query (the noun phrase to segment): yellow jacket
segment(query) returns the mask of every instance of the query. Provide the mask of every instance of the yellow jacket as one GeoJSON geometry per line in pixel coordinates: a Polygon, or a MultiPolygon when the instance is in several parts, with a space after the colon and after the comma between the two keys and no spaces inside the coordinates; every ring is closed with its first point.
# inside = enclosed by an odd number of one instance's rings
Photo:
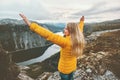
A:
{"type": "MultiPolygon", "coordinates": [[[[63,73],[66,74],[68,74],[76,70],[77,58],[75,56],[71,55],[71,43],[70,36],[63,37],[59,35],[55,34],[52,32],[35,23],[31,23],[30,28],[30,29],[46,39],[60,46],[61,47],[60,56],[59,62],[58,65],[58,70],[63,73]]],[[[80,30],[83,32],[84,21],[81,21],[79,24],[80,30]]]]}

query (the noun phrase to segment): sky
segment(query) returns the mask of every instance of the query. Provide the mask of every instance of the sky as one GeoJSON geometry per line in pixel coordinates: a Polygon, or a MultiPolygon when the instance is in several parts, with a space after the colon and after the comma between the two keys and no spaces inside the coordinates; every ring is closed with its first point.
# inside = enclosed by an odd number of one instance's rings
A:
{"type": "Polygon", "coordinates": [[[99,22],[109,20],[120,19],[120,0],[0,0],[0,18],[10,18],[21,19],[19,15],[19,13],[23,13],[28,19],[44,21],[60,21],[62,22],[79,21],[79,20],[81,16],[85,16],[85,22],[99,22]]]}

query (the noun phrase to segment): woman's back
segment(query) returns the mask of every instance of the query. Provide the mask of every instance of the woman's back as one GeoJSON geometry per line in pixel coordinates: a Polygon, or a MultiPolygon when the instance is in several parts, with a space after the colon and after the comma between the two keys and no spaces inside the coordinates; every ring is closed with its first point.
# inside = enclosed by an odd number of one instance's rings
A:
{"type": "Polygon", "coordinates": [[[76,65],[77,61],[76,60],[76,56],[72,55],[71,52],[71,43],[70,36],[66,36],[67,41],[67,45],[62,48],[61,49],[60,53],[60,57],[58,65],[58,70],[63,73],[66,74],[72,73],[71,72],[76,70],[76,65]]]}

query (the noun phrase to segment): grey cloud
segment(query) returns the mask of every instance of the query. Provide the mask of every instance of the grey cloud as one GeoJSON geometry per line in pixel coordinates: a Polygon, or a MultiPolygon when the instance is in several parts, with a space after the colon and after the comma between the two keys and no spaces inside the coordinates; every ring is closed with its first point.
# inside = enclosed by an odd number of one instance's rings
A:
{"type": "Polygon", "coordinates": [[[120,12],[120,8],[114,8],[105,10],[100,10],[96,11],[98,10],[89,12],[88,11],[77,13],[73,14],[72,16],[78,17],[82,15],[89,17],[89,16],[93,16],[106,13],[108,12],[111,13],[115,13],[120,12]]]}
{"type": "Polygon", "coordinates": [[[110,12],[115,12],[120,11],[120,7],[111,8],[109,9],[105,9],[105,8],[101,10],[100,7],[106,5],[107,3],[102,2],[100,3],[99,3],[95,5],[91,8],[87,10],[80,12],[82,11],[72,14],[74,16],[75,15],[79,16],[82,15],[89,16],[103,13],[110,12]]]}
{"type": "Polygon", "coordinates": [[[85,17],[85,19],[101,19],[99,20],[104,19],[104,16],[100,16],[101,14],[108,13],[112,13],[113,14],[118,13],[116,14],[120,13],[120,7],[113,7],[108,9],[104,8],[100,8],[103,7],[108,4],[103,2],[102,2],[100,3],[99,3],[95,5],[89,9],[88,10],[80,11],[76,13],[71,14],[68,18],[73,19],[77,19],[78,18],[79,19],[83,14],[85,17]]]}
{"type": "Polygon", "coordinates": [[[87,10],[85,10],[81,12],[82,11],[72,14],[73,15],[79,15],[77,16],[82,15],[89,15],[95,12],[99,11],[99,9],[101,6],[107,4],[105,2],[101,2],[94,5],[94,6],[87,10]]]}

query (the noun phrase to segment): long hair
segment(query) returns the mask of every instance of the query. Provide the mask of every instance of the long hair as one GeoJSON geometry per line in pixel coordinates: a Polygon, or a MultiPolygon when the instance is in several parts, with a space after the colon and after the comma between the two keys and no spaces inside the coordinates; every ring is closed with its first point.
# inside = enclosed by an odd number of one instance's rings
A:
{"type": "Polygon", "coordinates": [[[67,26],[67,28],[70,34],[71,39],[72,49],[71,54],[72,54],[78,57],[82,56],[83,51],[85,44],[84,36],[82,32],[81,32],[77,23],[68,23],[67,26]]]}

